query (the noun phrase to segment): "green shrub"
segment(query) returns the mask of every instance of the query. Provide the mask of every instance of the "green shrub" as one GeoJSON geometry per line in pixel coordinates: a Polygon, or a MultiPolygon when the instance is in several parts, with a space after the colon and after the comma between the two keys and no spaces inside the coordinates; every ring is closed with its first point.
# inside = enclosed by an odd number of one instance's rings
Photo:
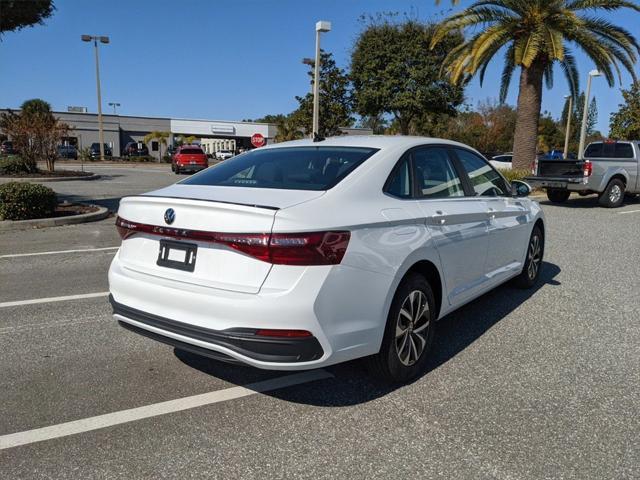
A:
{"type": "Polygon", "coordinates": [[[85,147],[83,148],[78,150],[78,160],[82,161],[83,162],[89,162],[93,160],[91,156],[91,152],[90,147],[85,147]]]}
{"type": "Polygon", "coordinates": [[[150,162],[155,161],[154,157],[150,156],[130,156],[129,159],[129,161],[136,162],[150,162]]]}
{"type": "Polygon", "coordinates": [[[55,192],[45,185],[17,182],[12,182],[0,185],[0,220],[21,220],[50,217],[53,213],[57,204],[57,198],[55,192]]]}
{"type": "Polygon", "coordinates": [[[510,183],[514,180],[522,180],[526,177],[532,175],[530,170],[526,169],[514,169],[510,170],[499,170],[505,177],[510,183]]]}
{"type": "Polygon", "coordinates": [[[29,173],[30,171],[29,167],[21,157],[17,155],[9,155],[7,156],[0,157],[0,174],[10,174],[29,173]]]}

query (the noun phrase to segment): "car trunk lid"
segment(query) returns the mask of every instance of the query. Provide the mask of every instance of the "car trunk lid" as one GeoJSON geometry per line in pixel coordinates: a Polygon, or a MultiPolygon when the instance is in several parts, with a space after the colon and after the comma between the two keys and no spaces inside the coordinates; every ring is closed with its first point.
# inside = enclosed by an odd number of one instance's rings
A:
{"type": "MultiPolygon", "coordinates": [[[[124,239],[118,256],[124,267],[142,273],[180,282],[185,286],[191,285],[248,293],[258,293],[271,268],[271,264],[240,252],[226,245],[210,241],[189,238],[188,232],[245,233],[270,234],[277,210],[321,196],[323,192],[275,190],[264,192],[250,188],[197,186],[177,184],[145,195],[123,198],[117,215],[123,220],[155,228],[151,231],[140,231],[124,239]],[[159,262],[162,250],[174,241],[181,245],[195,245],[193,271],[165,266],[167,262],[159,262]],[[173,220],[169,225],[164,216],[170,208],[173,212],[173,220]]],[[[184,259],[185,252],[172,249],[171,258],[179,260],[184,259]]]]}

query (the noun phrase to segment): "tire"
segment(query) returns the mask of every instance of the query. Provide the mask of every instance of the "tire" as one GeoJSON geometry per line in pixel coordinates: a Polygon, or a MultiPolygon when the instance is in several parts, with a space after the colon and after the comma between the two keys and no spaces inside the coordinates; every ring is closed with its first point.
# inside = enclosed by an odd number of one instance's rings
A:
{"type": "Polygon", "coordinates": [[[570,195],[570,191],[566,190],[556,189],[547,189],[547,196],[549,200],[553,203],[565,203],[569,199],[570,195]]]}
{"type": "Polygon", "coordinates": [[[599,196],[598,200],[600,205],[606,208],[615,208],[621,206],[624,200],[626,186],[623,181],[617,178],[613,178],[608,184],[604,191],[599,196]]]}
{"type": "Polygon", "coordinates": [[[535,225],[532,231],[527,247],[526,257],[522,272],[514,280],[514,284],[519,288],[525,289],[532,288],[538,281],[542,265],[544,253],[544,236],[539,226],[535,225]]]}
{"type": "Polygon", "coordinates": [[[179,175],[180,173],[180,169],[176,164],[174,171],[176,175],[179,175]]]}
{"type": "Polygon", "coordinates": [[[175,172],[175,166],[172,162],[171,167],[171,171],[174,172],[175,172]]]}
{"type": "Polygon", "coordinates": [[[425,371],[434,336],[436,315],[434,294],[430,285],[424,277],[415,273],[410,273],[402,280],[395,293],[389,312],[380,351],[367,359],[370,372],[374,375],[392,383],[403,383],[413,380],[425,371]],[[396,337],[396,332],[400,332],[396,337]]]}

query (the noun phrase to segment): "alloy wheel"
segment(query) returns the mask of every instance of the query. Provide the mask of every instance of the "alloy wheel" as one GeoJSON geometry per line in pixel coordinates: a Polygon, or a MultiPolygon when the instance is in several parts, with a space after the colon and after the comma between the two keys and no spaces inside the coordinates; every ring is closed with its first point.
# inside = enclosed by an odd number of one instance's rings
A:
{"type": "Polygon", "coordinates": [[[616,204],[620,199],[621,198],[623,193],[622,190],[619,185],[613,185],[610,190],[609,195],[609,199],[612,204],[616,204]]]}
{"type": "Polygon", "coordinates": [[[427,340],[430,326],[430,315],[429,306],[426,295],[421,290],[413,290],[405,299],[402,305],[396,321],[395,338],[396,352],[401,363],[406,366],[414,365],[421,357],[427,344],[427,340]]]}
{"type": "Polygon", "coordinates": [[[538,273],[538,272],[542,258],[542,249],[541,240],[540,236],[536,234],[532,236],[529,246],[527,259],[528,261],[528,275],[531,280],[535,279],[538,273]]]}

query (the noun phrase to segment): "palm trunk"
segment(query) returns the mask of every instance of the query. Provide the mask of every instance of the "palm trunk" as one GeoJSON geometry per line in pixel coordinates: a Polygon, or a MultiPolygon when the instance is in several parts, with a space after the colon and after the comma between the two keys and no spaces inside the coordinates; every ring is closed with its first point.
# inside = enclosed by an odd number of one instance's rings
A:
{"type": "Polygon", "coordinates": [[[406,136],[410,134],[410,124],[411,118],[407,118],[406,116],[399,116],[401,117],[396,117],[398,121],[401,135],[405,135],[406,136]]]}
{"type": "Polygon", "coordinates": [[[537,58],[529,68],[521,67],[521,71],[517,109],[517,117],[514,137],[513,156],[513,169],[529,169],[537,154],[537,148],[538,126],[541,107],[544,64],[544,60],[537,58]]]}

